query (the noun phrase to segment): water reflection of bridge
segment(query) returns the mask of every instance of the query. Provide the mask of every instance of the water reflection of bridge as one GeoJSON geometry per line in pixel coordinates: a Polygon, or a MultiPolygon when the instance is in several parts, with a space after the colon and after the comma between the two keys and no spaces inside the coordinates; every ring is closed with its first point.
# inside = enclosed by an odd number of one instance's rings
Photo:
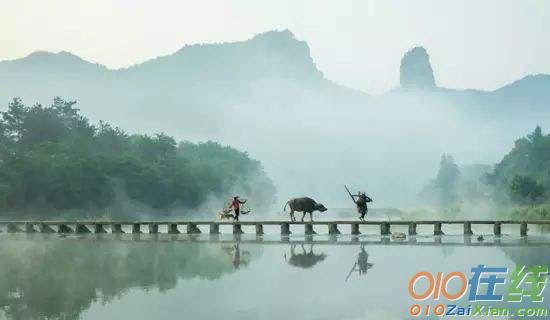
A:
{"type": "Polygon", "coordinates": [[[264,226],[279,226],[281,235],[287,235],[291,234],[290,225],[303,225],[305,235],[312,235],[318,233],[314,230],[315,226],[327,226],[329,235],[341,234],[339,227],[348,227],[352,235],[361,235],[360,226],[374,225],[379,227],[380,235],[391,235],[391,226],[408,226],[408,236],[417,235],[417,225],[433,225],[433,235],[444,235],[443,226],[452,225],[463,225],[463,235],[473,235],[472,225],[493,225],[493,235],[501,235],[501,229],[503,225],[519,225],[519,233],[522,237],[527,235],[529,225],[544,226],[550,226],[550,220],[422,220],[414,221],[324,221],[304,222],[274,221],[251,221],[229,222],[203,221],[76,221],[14,221],[0,222],[0,226],[5,225],[6,232],[22,232],[31,233],[35,232],[50,233],[94,233],[98,234],[107,233],[123,233],[126,226],[131,227],[131,233],[137,234],[144,233],[156,234],[161,233],[161,227],[165,227],[165,233],[172,234],[186,233],[191,234],[198,234],[202,232],[198,226],[209,226],[209,234],[220,234],[220,226],[232,226],[232,234],[243,234],[242,226],[254,226],[256,235],[264,234],[264,226]]]}
{"type": "Polygon", "coordinates": [[[546,246],[550,246],[550,241],[548,237],[485,236],[482,241],[478,236],[466,235],[418,236],[409,236],[404,239],[395,239],[390,236],[362,235],[309,235],[304,236],[280,235],[269,235],[215,234],[211,235],[199,234],[80,234],[64,235],[37,233],[22,233],[24,237],[15,239],[35,240],[60,238],[65,239],[88,241],[91,239],[104,242],[115,241],[148,242],[216,243],[232,245],[237,242],[241,244],[274,245],[288,244],[292,245],[347,246],[381,245],[388,246],[433,246],[462,247],[466,246],[477,247],[489,247],[546,246]]]}

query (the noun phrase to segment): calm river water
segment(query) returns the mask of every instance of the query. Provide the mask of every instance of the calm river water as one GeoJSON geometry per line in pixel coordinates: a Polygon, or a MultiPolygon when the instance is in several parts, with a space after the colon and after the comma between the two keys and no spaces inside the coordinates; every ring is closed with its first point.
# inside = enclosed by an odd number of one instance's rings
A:
{"type": "MultiPolygon", "coordinates": [[[[460,271],[469,276],[471,267],[481,264],[512,269],[517,265],[548,265],[550,261],[550,237],[535,235],[523,240],[504,234],[497,245],[489,235],[481,242],[475,236],[466,240],[460,235],[436,237],[428,236],[404,241],[372,235],[306,238],[298,235],[286,238],[273,234],[258,238],[254,235],[246,235],[236,238],[231,235],[210,236],[170,235],[103,235],[67,236],[35,234],[12,234],[0,233],[0,319],[290,319],[410,319],[409,308],[414,303],[407,290],[408,282],[416,272],[427,271],[432,273],[460,271]]],[[[543,292],[545,307],[550,300],[549,289],[543,292]]],[[[467,305],[467,299],[460,299],[460,303],[467,305]]]]}

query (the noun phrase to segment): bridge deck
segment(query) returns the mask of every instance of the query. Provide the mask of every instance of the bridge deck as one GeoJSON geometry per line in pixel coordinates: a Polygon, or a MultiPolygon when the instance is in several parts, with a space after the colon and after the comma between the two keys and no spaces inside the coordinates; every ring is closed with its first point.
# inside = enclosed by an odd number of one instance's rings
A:
{"type": "Polygon", "coordinates": [[[209,225],[213,224],[222,225],[232,225],[236,224],[245,225],[279,225],[283,224],[296,225],[303,225],[307,224],[320,225],[327,225],[331,224],[344,225],[351,225],[355,224],[364,225],[380,225],[386,223],[393,225],[408,225],[413,223],[418,225],[449,224],[462,224],[466,223],[475,224],[493,224],[497,223],[504,224],[520,224],[524,223],[536,225],[550,225],[550,220],[377,220],[361,221],[353,220],[305,221],[272,220],[260,221],[236,221],[238,222],[226,221],[188,220],[144,221],[138,220],[134,221],[128,220],[119,221],[99,220],[83,220],[65,221],[43,220],[19,220],[15,221],[0,221],[0,224],[24,224],[28,223],[33,224],[59,225],[64,224],[72,225],[73,224],[79,224],[94,225],[98,224],[107,225],[117,224],[128,225],[136,224],[145,225],[166,225],[170,224],[185,225],[191,224],[198,225],[209,225]]]}
{"type": "Polygon", "coordinates": [[[290,225],[303,225],[305,235],[316,234],[313,226],[328,226],[328,234],[340,234],[339,226],[350,226],[350,233],[355,235],[360,234],[360,225],[379,225],[381,235],[391,235],[391,225],[403,225],[408,226],[408,235],[417,235],[417,225],[433,225],[433,235],[444,235],[442,227],[446,225],[463,225],[464,234],[473,235],[472,225],[493,225],[494,235],[501,235],[501,225],[520,225],[520,235],[527,236],[528,225],[550,225],[550,220],[405,220],[389,220],[357,221],[345,220],[323,221],[285,221],[281,220],[259,221],[195,221],[191,220],[171,221],[100,221],[80,220],[78,221],[0,221],[0,233],[3,225],[7,226],[7,232],[25,232],[29,233],[36,232],[51,233],[55,232],[62,233],[108,233],[106,226],[111,226],[110,233],[124,233],[123,226],[131,226],[132,233],[143,233],[141,226],[148,227],[148,233],[160,233],[159,226],[167,226],[167,233],[182,233],[177,226],[186,226],[186,233],[194,234],[203,232],[196,226],[203,225],[209,226],[211,234],[218,234],[221,226],[232,226],[234,235],[243,233],[242,226],[255,226],[255,234],[264,234],[263,226],[280,226],[282,235],[291,234],[290,225]]]}

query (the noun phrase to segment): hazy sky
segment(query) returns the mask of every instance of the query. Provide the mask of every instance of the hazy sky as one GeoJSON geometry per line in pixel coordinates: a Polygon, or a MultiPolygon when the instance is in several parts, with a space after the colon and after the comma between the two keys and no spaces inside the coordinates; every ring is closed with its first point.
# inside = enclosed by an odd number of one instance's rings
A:
{"type": "Polygon", "coordinates": [[[405,50],[415,45],[423,45],[429,51],[439,85],[457,88],[466,87],[492,89],[531,73],[550,73],[550,1],[540,0],[340,0],[336,1],[306,0],[205,0],[195,1],[173,0],[0,0],[0,60],[22,57],[35,50],[70,51],[88,60],[104,64],[112,68],[127,66],[160,55],[170,54],[186,44],[244,40],[258,33],[273,29],[289,29],[295,33],[298,39],[308,41],[317,65],[327,77],[339,83],[372,93],[380,93],[398,84],[399,61],[405,50]]]}

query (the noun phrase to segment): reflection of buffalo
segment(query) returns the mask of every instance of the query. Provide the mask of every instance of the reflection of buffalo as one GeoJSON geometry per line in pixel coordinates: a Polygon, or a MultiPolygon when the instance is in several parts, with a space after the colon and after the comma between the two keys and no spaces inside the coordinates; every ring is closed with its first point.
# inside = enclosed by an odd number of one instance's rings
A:
{"type": "Polygon", "coordinates": [[[314,200],[308,197],[302,197],[300,198],[294,198],[289,200],[285,205],[283,211],[286,211],[287,204],[290,208],[290,216],[292,221],[296,221],[294,214],[295,211],[304,213],[301,220],[304,221],[305,213],[309,213],[311,222],[312,220],[312,213],[315,211],[325,212],[328,209],[322,204],[318,203],[314,200]]]}
{"type": "MultiPolygon", "coordinates": [[[[302,249],[302,253],[295,254],[295,245],[293,244],[290,251],[290,258],[288,259],[288,263],[293,266],[303,268],[311,268],[318,263],[326,259],[326,254],[313,254],[313,245],[310,246],[309,252],[306,251],[303,245],[301,245],[302,249]]],[[[286,260],[286,254],[285,257],[286,260]]]]}

